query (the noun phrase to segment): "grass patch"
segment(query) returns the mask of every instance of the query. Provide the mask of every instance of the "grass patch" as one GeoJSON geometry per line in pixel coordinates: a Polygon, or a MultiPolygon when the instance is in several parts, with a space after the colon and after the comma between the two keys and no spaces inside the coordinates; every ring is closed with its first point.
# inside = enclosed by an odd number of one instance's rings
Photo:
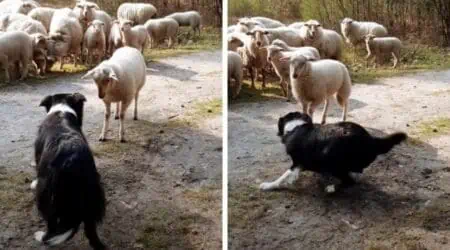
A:
{"type": "Polygon", "coordinates": [[[402,51],[401,59],[396,69],[392,69],[393,61],[386,62],[381,66],[374,68],[373,58],[367,68],[365,59],[366,51],[362,48],[358,48],[355,55],[353,48],[346,46],[343,56],[343,61],[350,69],[353,83],[368,83],[380,78],[399,76],[407,74],[434,70],[442,70],[450,68],[450,56],[448,50],[437,47],[431,47],[423,45],[413,44],[415,45],[407,45],[402,51]]]}
{"type": "Polygon", "coordinates": [[[266,86],[264,90],[260,82],[255,82],[256,89],[251,88],[251,82],[244,79],[242,88],[240,93],[236,100],[230,101],[233,103],[254,103],[277,99],[285,99],[281,88],[277,80],[277,83],[270,83],[266,82],[266,86]]]}
{"type": "Polygon", "coordinates": [[[0,211],[17,210],[28,208],[33,206],[33,196],[31,191],[29,188],[29,184],[32,178],[31,173],[20,172],[12,170],[0,169],[0,211]]]}
{"type": "Polygon", "coordinates": [[[416,142],[421,140],[425,140],[442,135],[450,133],[450,118],[442,117],[441,118],[437,118],[433,120],[426,121],[419,123],[415,126],[412,127],[410,132],[409,132],[412,137],[409,141],[414,144],[416,142]]]}
{"type": "Polygon", "coordinates": [[[185,199],[190,201],[194,203],[196,207],[200,208],[204,211],[211,211],[211,210],[219,216],[219,213],[221,209],[221,187],[209,186],[211,187],[204,187],[194,190],[188,189],[183,192],[183,195],[185,199]]]}
{"type": "Polygon", "coordinates": [[[190,214],[186,212],[172,209],[156,202],[151,207],[145,211],[146,219],[149,223],[138,233],[136,241],[146,249],[192,249],[193,247],[189,236],[192,234],[196,224],[206,224],[209,222],[198,214],[190,214]]]}
{"type": "Polygon", "coordinates": [[[280,197],[280,192],[262,192],[254,187],[246,186],[248,187],[235,188],[231,188],[229,194],[228,202],[229,212],[229,227],[239,229],[248,229],[254,226],[254,221],[262,218],[271,205],[268,203],[280,197]]]}
{"type": "Polygon", "coordinates": [[[149,47],[145,49],[144,54],[145,58],[152,60],[156,60],[158,59],[189,54],[199,52],[206,51],[210,51],[217,50],[222,48],[222,44],[221,29],[212,27],[206,27],[202,28],[201,35],[200,37],[197,36],[188,38],[187,32],[192,29],[189,27],[181,27],[178,35],[179,39],[184,40],[180,43],[177,43],[173,49],[166,48],[165,44],[160,45],[160,47],[151,49],[149,47]],[[188,40],[192,39],[192,43],[188,44],[188,40]]]}

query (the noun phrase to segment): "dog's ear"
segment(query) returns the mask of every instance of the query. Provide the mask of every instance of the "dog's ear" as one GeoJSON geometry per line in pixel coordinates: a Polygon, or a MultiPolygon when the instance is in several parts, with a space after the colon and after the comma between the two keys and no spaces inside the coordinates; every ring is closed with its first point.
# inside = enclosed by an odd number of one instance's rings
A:
{"type": "Polygon", "coordinates": [[[73,94],[72,95],[72,96],[76,103],[82,102],[86,102],[87,101],[85,96],[79,93],[75,93],[73,94]]]}
{"type": "Polygon", "coordinates": [[[44,106],[46,108],[47,112],[51,107],[53,103],[53,96],[51,95],[46,96],[44,99],[43,99],[39,105],[40,106],[44,106]]]}
{"type": "Polygon", "coordinates": [[[278,134],[276,135],[280,136],[283,136],[284,132],[284,117],[280,117],[278,121],[278,134]]]}

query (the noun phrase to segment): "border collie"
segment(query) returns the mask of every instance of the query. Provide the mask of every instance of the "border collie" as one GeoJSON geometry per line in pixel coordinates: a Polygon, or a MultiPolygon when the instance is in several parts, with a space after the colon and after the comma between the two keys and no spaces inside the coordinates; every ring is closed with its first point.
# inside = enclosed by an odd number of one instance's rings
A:
{"type": "MultiPolygon", "coordinates": [[[[396,145],[407,139],[406,133],[395,133],[383,138],[372,137],[362,126],[351,122],[341,122],[334,124],[318,125],[320,124],[313,124],[312,119],[308,115],[297,112],[292,112],[279,119],[278,124],[278,136],[280,136],[288,154],[291,158],[293,162],[292,166],[283,175],[273,182],[265,182],[260,185],[260,189],[264,191],[268,191],[281,188],[286,179],[289,184],[297,181],[300,170],[307,170],[319,173],[327,177],[331,176],[341,180],[341,187],[347,187],[353,185],[354,181],[350,175],[352,173],[360,173],[374,161],[378,155],[387,153],[396,145]]],[[[328,185],[325,191],[331,193],[335,191],[335,185],[328,185]]]]}
{"type": "Polygon", "coordinates": [[[39,105],[46,108],[47,116],[38,129],[38,135],[34,145],[37,177],[31,184],[31,189],[36,189],[36,200],[38,211],[47,224],[47,232],[39,231],[35,233],[35,239],[47,245],[57,245],[71,239],[77,232],[81,223],[84,222],[84,231],[91,247],[97,250],[105,250],[105,245],[100,241],[96,230],[97,224],[101,222],[105,213],[105,196],[100,181],[100,176],[96,169],[95,162],[87,141],[82,132],[83,107],[86,99],[82,94],[76,93],[72,94],[58,94],[45,97],[39,105]]]}

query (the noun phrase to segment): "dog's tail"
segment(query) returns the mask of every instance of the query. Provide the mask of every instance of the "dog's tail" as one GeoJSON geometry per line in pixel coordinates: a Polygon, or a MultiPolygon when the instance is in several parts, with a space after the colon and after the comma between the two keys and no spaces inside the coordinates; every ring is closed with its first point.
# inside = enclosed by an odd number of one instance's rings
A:
{"type": "MultiPolygon", "coordinates": [[[[49,245],[57,245],[71,239],[77,232],[79,227],[82,222],[91,222],[96,224],[102,221],[105,213],[105,198],[103,189],[100,182],[100,176],[91,162],[79,162],[75,163],[65,159],[63,164],[58,166],[50,166],[43,171],[48,171],[43,178],[38,179],[36,198],[38,210],[43,217],[48,223],[48,232],[40,236],[35,234],[37,240],[49,245]]],[[[58,163],[57,158],[53,163],[58,163]]]]}
{"type": "Polygon", "coordinates": [[[395,145],[399,144],[405,140],[407,139],[407,135],[404,133],[398,132],[400,133],[395,133],[383,138],[375,138],[376,147],[377,147],[379,155],[380,154],[384,154],[390,151],[395,145]]]}

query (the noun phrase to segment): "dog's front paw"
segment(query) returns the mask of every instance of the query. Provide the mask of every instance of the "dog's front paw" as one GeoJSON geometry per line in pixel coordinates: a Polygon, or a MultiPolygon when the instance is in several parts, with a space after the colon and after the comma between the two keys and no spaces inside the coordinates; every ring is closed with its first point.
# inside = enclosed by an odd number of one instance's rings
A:
{"type": "Polygon", "coordinates": [[[30,185],[30,189],[32,190],[36,189],[38,182],[37,178],[35,181],[34,179],[30,185]]]}
{"type": "Polygon", "coordinates": [[[328,185],[327,187],[326,185],[325,192],[331,194],[329,193],[334,193],[336,191],[335,186],[336,185],[328,185]]]}
{"type": "Polygon", "coordinates": [[[43,238],[46,233],[47,232],[42,231],[38,231],[36,232],[35,232],[34,236],[35,240],[40,241],[38,242],[42,242],[43,238]]]}
{"type": "Polygon", "coordinates": [[[272,184],[267,182],[262,182],[264,183],[261,183],[259,187],[261,191],[270,191],[274,189],[273,185],[272,184]]]}

